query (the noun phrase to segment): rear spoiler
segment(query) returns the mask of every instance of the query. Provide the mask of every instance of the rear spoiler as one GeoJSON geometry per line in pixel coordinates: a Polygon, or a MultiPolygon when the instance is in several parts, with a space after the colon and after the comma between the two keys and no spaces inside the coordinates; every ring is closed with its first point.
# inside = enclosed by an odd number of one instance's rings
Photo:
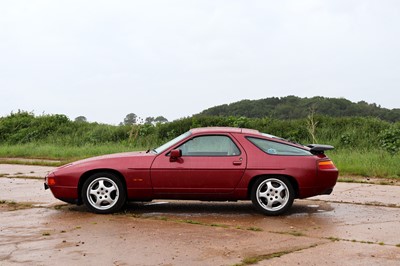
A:
{"type": "Polygon", "coordinates": [[[334,148],[334,147],[330,145],[314,144],[310,144],[306,146],[309,147],[311,153],[316,155],[319,154],[324,154],[325,151],[329,150],[333,150],[334,148]]]}

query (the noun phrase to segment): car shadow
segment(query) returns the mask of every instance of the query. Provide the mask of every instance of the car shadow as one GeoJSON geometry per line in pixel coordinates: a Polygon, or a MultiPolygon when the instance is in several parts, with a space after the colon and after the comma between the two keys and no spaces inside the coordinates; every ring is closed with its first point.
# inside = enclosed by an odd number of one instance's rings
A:
{"type": "MultiPolygon", "coordinates": [[[[214,202],[192,201],[174,201],[164,200],[166,201],[156,200],[158,201],[146,202],[131,202],[127,203],[121,212],[128,214],[145,215],[185,215],[189,216],[204,215],[215,215],[219,216],[223,215],[227,216],[234,215],[248,215],[265,217],[265,215],[255,209],[251,202],[252,201],[227,202],[214,202]]],[[[312,214],[330,211],[333,209],[329,203],[316,201],[295,201],[292,207],[286,213],[280,216],[303,215],[312,214]]]]}

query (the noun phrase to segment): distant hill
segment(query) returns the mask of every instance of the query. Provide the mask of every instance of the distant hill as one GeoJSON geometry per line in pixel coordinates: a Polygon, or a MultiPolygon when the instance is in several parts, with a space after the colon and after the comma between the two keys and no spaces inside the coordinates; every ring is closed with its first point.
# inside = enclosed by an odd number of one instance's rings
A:
{"type": "Polygon", "coordinates": [[[400,121],[400,109],[390,109],[384,108],[374,103],[370,104],[364,101],[355,103],[343,98],[328,98],[319,96],[310,98],[302,98],[294,96],[288,96],[284,97],[275,97],[256,100],[243,100],[229,104],[212,107],[201,112],[200,115],[229,116],[242,116],[250,118],[255,118],[270,117],[280,119],[289,119],[306,118],[312,109],[318,114],[336,117],[373,117],[392,122],[400,121]]]}

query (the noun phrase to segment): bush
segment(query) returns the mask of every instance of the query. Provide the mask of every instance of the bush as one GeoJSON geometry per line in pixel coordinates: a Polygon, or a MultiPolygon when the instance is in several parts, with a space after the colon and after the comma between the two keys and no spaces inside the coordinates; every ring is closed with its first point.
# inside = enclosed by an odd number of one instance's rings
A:
{"type": "Polygon", "coordinates": [[[379,139],[381,144],[383,148],[391,154],[393,155],[399,152],[400,150],[400,128],[395,126],[393,126],[388,129],[383,131],[379,135],[379,139]]]}
{"type": "Polygon", "coordinates": [[[230,117],[200,115],[184,118],[167,123],[136,125],[123,125],[117,126],[95,123],[84,123],[77,121],[72,121],[64,115],[57,114],[36,116],[30,112],[18,111],[0,119],[0,144],[49,143],[47,144],[82,146],[87,145],[97,145],[111,143],[125,144],[130,147],[144,148],[155,147],[193,128],[199,127],[220,126],[243,127],[250,128],[305,144],[312,142],[314,136],[318,143],[334,145],[336,149],[348,148],[373,149],[379,147],[393,154],[399,152],[400,124],[394,124],[375,118],[346,117],[336,118],[318,115],[312,117],[315,128],[311,133],[309,129],[309,120],[303,119],[283,120],[265,117],[261,118],[252,118],[229,116],[230,117]]]}

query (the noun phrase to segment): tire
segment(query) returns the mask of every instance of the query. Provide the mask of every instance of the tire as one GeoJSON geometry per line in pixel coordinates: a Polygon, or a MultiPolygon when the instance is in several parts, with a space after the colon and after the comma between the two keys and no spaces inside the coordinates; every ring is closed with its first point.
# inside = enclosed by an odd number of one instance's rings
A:
{"type": "Polygon", "coordinates": [[[256,209],[260,211],[266,215],[273,216],[279,215],[284,213],[290,209],[293,203],[295,195],[293,187],[289,181],[286,177],[264,177],[258,179],[252,187],[251,190],[251,198],[252,202],[256,209]]]}
{"type": "Polygon", "coordinates": [[[120,179],[115,175],[111,173],[105,172],[101,172],[92,175],[84,182],[81,193],[82,198],[83,202],[88,209],[92,212],[102,214],[107,214],[116,212],[122,208],[126,201],[126,194],[124,186],[120,179]]]}

